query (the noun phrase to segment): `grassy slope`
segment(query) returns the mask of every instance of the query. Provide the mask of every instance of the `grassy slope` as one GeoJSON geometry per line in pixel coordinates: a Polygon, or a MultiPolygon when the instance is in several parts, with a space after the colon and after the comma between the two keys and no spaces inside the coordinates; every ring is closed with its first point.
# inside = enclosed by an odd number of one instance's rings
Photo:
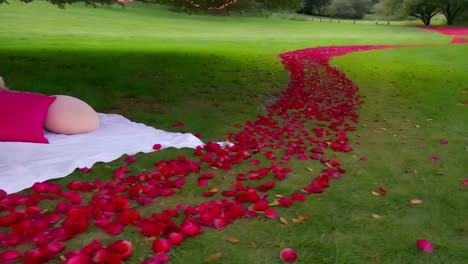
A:
{"type": "MultiPolygon", "coordinates": [[[[173,251],[173,263],[198,263],[209,255],[218,251],[224,253],[220,263],[276,263],[278,248],[274,243],[284,241],[286,245],[297,250],[303,263],[462,263],[468,227],[462,220],[467,218],[467,191],[460,182],[464,172],[466,156],[466,106],[457,105],[457,101],[466,100],[466,77],[462,74],[468,67],[462,57],[468,50],[463,46],[438,47],[377,51],[352,54],[333,61],[362,87],[362,93],[368,97],[361,111],[363,127],[355,134],[361,134],[362,147],[358,147],[354,156],[341,155],[350,173],[325,193],[304,204],[282,211],[282,215],[289,220],[298,213],[311,215],[312,219],[296,225],[285,225],[262,219],[243,221],[220,232],[209,231],[204,235],[188,241],[173,251]],[[421,236],[433,240],[438,253],[433,256],[422,255],[414,248],[414,241],[421,236]],[[374,197],[369,193],[376,188],[375,183],[390,190],[386,197],[374,197]],[[234,245],[221,240],[230,236],[240,237],[241,243],[234,245]],[[416,208],[407,202],[415,197],[425,202],[416,208]],[[430,163],[429,155],[439,155],[440,163],[430,163]],[[449,145],[439,146],[440,138],[449,138],[449,145]],[[377,221],[369,217],[372,212],[384,217],[377,221]],[[360,156],[369,156],[368,162],[357,161],[360,156]],[[249,249],[249,242],[255,242],[257,249],[249,249]],[[418,147],[421,142],[427,143],[426,149],[418,147]],[[417,174],[405,173],[416,168],[417,174]]],[[[328,24],[312,22],[243,17],[239,18],[188,16],[133,4],[126,8],[112,7],[93,9],[77,5],[60,10],[40,2],[27,5],[14,2],[9,6],[0,6],[0,59],[0,74],[5,76],[13,88],[54,94],[65,93],[81,97],[100,111],[113,111],[161,128],[172,130],[170,124],[181,121],[186,123],[185,131],[202,132],[203,140],[218,140],[235,128],[227,125],[251,119],[261,110],[262,95],[276,93],[285,87],[287,76],[275,56],[280,51],[322,45],[444,43],[450,39],[438,34],[409,28],[361,25],[328,24]]],[[[204,201],[199,195],[202,191],[192,179],[181,193],[145,209],[147,214],[187,200],[204,201]]],[[[155,160],[172,158],[181,153],[190,154],[190,150],[169,150],[138,156],[139,162],[131,166],[134,171],[147,170],[155,160]]],[[[280,185],[275,191],[287,193],[308,178],[304,163],[291,164],[297,170],[288,182],[280,185]]],[[[133,262],[150,252],[150,243],[129,229],[119,237],[130,239],[138,245],[133,262]]],[[[86,177],[106,178],[122,161],[97,165],[94,172],[86,177]]],[[[93,235],[81,236],[71,242],[70,246],[82,246],[94,238],[112,239],[98,231],[90,230],[93,235]]],[[[215,181],[213,186],[226,186],[234,171],[215,181]]],[[[76,174],[56,182],[64,183],[83,177],[76,174]]],[[[312,161],[308,166],[319,169],[312,161]]]]}

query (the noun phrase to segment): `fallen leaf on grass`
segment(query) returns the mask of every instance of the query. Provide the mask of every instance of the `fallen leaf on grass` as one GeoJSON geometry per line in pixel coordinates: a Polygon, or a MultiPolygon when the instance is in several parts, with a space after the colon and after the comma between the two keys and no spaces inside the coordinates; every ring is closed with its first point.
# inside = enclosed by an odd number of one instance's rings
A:
{"type": "Polygon", "coordinates": [[[272,245],[277,246],[281,249],[287,248],[286,247],[286,242],[284,241],[278,242],[276,241],[272,243],[272,245]]]}
{"type": "Polygon", "coordinates": [[[372,193],[372,195],[376,196],[380,196],[380,193],[374,191],[370,192],[372,193]]]}
{"type": "Polygon", "coordinates": [[[212,188],[208,191],[214,193],[220,192],[219,191],[219,189],[217,188],[212,188]]]}
{"type": "Polygon", "coordinates": [[[255,242],[251,242],[249,245],[249,248],[254,249],[258,248],[257,247],[257,244],[256,246],[255,242]]]}
{"type": "Polygon", "coordinates": [[[286,225],[290,224],[289,223],[285,218],[281,217],[279,218],[281,222],[282,223],[286,225]]]}
{"type": "Polygon", "coordinates": [[[240,241],[241,240],[235,237],[230,237],[226,239],[226,241],[234,243],[239,243],[240,241]]]}
{"type": "Polygon", "coordinates": [[[423,201],[418,199],[414,199],[410,201],[411,203],[415,205],[422,204],[423,202],[423,201]]]}
{"type": "Polygon", "coordinates": [[[280,204],[277,198],[276,200],[275,200],[272,202],[267,205],[269,206],[278,206],[280,204]]]}
{"type": "Polygon", "coordinates": [[[374,213],[370,215],[373,216],[371,217],[375,219],[379,219],[382,217],[379,215],[374,213]]]}
{"type": "Polygon", "coordinates": [[[216,252],[218,253],[215,253],[207,257],[204,261],[205,262],[209,262],[217,260],[222,257],[222,253],[220,252],[216,252]]]}
{"type": "Polygon", "coordinates": [[[306,168],[309,172],[313,172],[315,171],[311,168],[307,167],[306,168]]]}
{"type": "Polygon", "coordinates": [[[299,223],[305,220],[310,218],[310,216],[298,215],[297,217],[292,219],[293,223],[299,223]]]}

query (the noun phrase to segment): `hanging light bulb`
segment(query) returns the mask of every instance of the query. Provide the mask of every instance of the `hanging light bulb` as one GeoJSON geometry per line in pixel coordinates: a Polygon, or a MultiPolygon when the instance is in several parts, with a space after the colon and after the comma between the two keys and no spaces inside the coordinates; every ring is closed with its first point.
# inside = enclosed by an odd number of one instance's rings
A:
{"type": "MultiPolygon", "coordinates": [[[[206,9],[209,11],[214,11],[214,10],[218,11],[223,10],[228,7],[236,3],[238,1],[236,0],[228,0],[222,4],[218,6],[211,6],[206,9]]],[[[201,8],[201,7],[200,3],[195,0],[184,0],[188,3],[197,8],[201,8]]],[[[214,0],[212,0],[211,1],[214,5],[214,0]]]]}

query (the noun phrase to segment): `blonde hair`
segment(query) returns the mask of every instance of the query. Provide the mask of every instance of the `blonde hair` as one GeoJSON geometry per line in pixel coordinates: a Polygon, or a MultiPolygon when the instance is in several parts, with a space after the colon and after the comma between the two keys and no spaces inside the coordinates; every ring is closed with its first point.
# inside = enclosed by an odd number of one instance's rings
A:
{"type": "Polygon", "coordinates": [[[9,89],[6,85],[2,77],[0,75],[0,90],[9,90],[9,89]]]}

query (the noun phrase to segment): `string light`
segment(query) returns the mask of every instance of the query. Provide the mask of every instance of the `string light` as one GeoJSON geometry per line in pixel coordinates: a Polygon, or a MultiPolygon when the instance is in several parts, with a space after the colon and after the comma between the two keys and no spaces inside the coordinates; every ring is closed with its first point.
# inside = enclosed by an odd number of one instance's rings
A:
{"type": "MultiPolygon", "coordinates": [[[[214,10],[218,11],[223,10],[228,7],[236,3],[238,1],[236,0],[229,0],[219,6],[212,6],[207,8],[208,11],[214,11],[214,10]]],[[[185,0],[186,2],[191,4],[192,6],[197,8],[201,8],[201,5],[197,2],[193,0],[185,0]]],[[[214,2],[214,0],[211,0],[211,2],[214,2]]]]}

